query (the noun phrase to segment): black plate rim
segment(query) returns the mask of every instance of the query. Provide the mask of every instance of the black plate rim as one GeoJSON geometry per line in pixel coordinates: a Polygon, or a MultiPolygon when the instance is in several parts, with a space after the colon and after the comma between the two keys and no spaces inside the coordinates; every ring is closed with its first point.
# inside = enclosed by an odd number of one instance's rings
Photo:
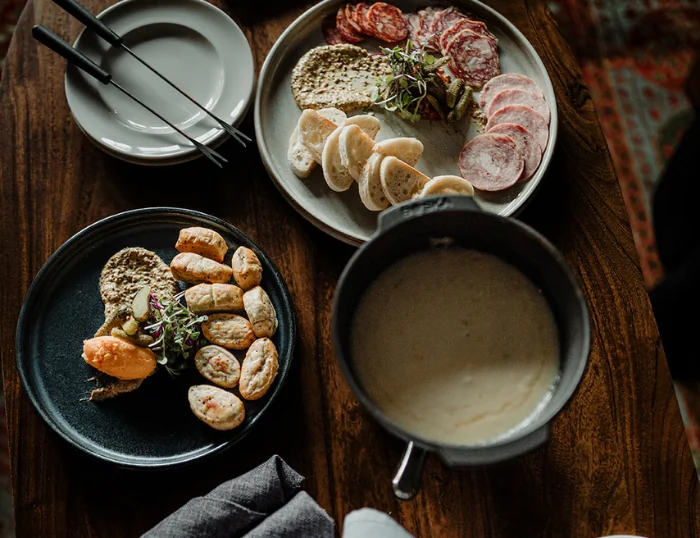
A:
{"type": "Polygon", "coordinates": [[[23,389],[34,409],[53,432],[75,449],[94,458],[123,468],[139,470],[173,469],[210,458],[229,449],[244,439],[268,411],[280,394],[292,368],[296,343],[296,315],[288,288],[278,268],[262,249],[247,235],[229,223],[217,217],[195,210],[171,207],[151,207],[125,211],[106,217],[87,226],[69,238],[48,258],[30,284],[19,314],[15,337],[16,353],[16,364],[23,389]],[[288,354],[283,358],[289,365],[278,380],[277,386],[253,421],[236,437],[217,445],[206,451],[176,459],[152,460],[142,462],[114,457],[89,449],[94,443],[83,444],[76,441],[70,434],[63,430],[51,414],[45,410],[29,381],[29,376],[24,366],[23,360],[24,349],[23,338],[27,330],[27,315],[46,274],[54,264],[59,263],[64,252],[95,230],[119,221],[139,220],[152,215],[186,217],[200,219],[211,222],[226,229],[242,243],[246,243],[254,249],[271,269],[280,287],[282,302],[290,317],[289,335],[291,343],[288,354]]]}

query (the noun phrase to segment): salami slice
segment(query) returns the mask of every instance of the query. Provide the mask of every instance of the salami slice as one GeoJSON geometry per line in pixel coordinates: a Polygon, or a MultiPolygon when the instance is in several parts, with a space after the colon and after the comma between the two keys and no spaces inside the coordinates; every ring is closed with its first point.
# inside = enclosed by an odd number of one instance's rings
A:
{"type": "Polygon", "coordinates": [[[514,123],[520,125],[530,132],[538,143],[543,152],[546,147],[549,133],[548,126],[544,118],[530,107],[522,105],[508,105],[497,112],[489,118],[486,128],[487,132],[496,125],[507,123],[514,123]]]}
{"type": "Polygon", "coordinates": [[[505,123],[493,127],[489,132],[492,134],[503,134],[509,136],[514,142],[523,155],[524,161],[524,169],[519,181],[525,181],[530,179],[540,165],[542,154],[541,148],[532,134],[520,125],[509,123],[505,123]]]}
{"type": "Polygon", "coordinates": [[[362,3],[357,4],[354,14],[356,22],[358,23],[361,28],[361,32],[366,35],[369,35],[371,28],[368,24],[367,17],[370,7],[367,3],[362,2],[362,3]]]}
{"type": "Polygon", "coordinates": [[[469,182],[476,189],[484,191],[498,191],[506,189],[517,183],[524,169],[524,159],[515,142],[508,135],[487,133],[476,137],[463,147],[460,153],[458,162],[461,176],[469,182]]]}
{"type": "Polygon", "coordinates": [[[387,42],[395,42],[400,41],[406,38],[408,34],[408,25],[400,9],[395,6],[382,2],[375,2],[369,9],[367,16],[368,25],[371,29],[370,35],[387,42]]]}
{"type": "Polygon", "coordinates": [[[415,47],[421,47],[422,45],[419,40],[420,39],[421,19],[417,14],[412,13],[408,13],[404,15],[408,25],[408,39],[413,43],[415,47]]]}
{"type": "Polygon", "coordinates": [[[341,35],[337,28],[336,23],[336,17],[332,15],[323,20],[322,26],[322,32],[324,36],[325,41],[330,45],[342,44],[346,42],[341,35]]]}
{"type": "Polygon", "coordinates": [[[489,118],[501,109],[509,105],[523,105],[531,107],[543,117],[548,125],[551,113],[549,107],[541,93],[517,89],[507,89],[501,91],[493,97],[489,103],[485,112],[488,118],[489,118]]]}
{"type": "Polygon", "coordinates": [[[467,18],[462,18],[453,23],[452,25],[443,32],[440,38],[440,48],[444,55],[448,47],[451,40],[461,31],[467,29],[472,31],[478,34],[493,40],[496,44],[498,43],[497,39],[488,29],[485,23],[479,21],[475,21],[467,18]]]}
{"type": "Polygon", "coordinates": [[[434,8],[428,7],[417,12],[420,19],[420,28],[416,36],[419,45],[428,50],[437,51],[429,45],[430,29],[435,13],[434,8]]]}
{"type": "Polygon", "coordinates": [[[453,73],[464,80],[467,85],[478,88],[500,73],[500,63],[497,46],[491,39],[477,34],[470,30],[463,30],[454,37],[445,53],[453,58],[449,65],[453,73]]]}
{"type": "Polygon", "coordinates": [[[443,32],[444,32],[459,20],[466,18],[465,15],[458,11],[456,7],[452,6],[436,14],[436,15],[431,26],[431,31],[438,36],[438,41],[443,32]]]}
{"type": "Polygon", "coordinates": [[[437,23],[436,20],[438,16],[443,17],[442,13],[449,10],[453,10],[456,8],[440,8],[432,11],[431,15],[425,30],[427,37],[426,47],[431,50],[439,52],[440,51],[439,42],[440,35],[436,33],[436,27],[437,23]]]}
{"type": "Polygon", "coordinates": [[[360,25],[357,21],[356,16],[356,6],[349,3],[345,5],[345,16],[349,24],[356,33],[361,34],[363,33],[362,27],[360,25]]]}
{"type": "Polygon", "coordinates": [[[490,80],[482,89],[479,100],[481,108],[485,113],[488,108],[488,105],[493,97],[502,90],[507,89],[520,89],[538,92],[540,91],[536,83],[531,79],[525,75],[512,73],[508,73],[496,77],[490,80]]]}
{"type": "Polygon", "coordinates": [[[353,43],[358,43],[364,39],[356,32],[354,30],[347,20],[345,7],[341,6],[338,10],[336,17],[336,27],[341,36],[346,42],[353,43]]]}

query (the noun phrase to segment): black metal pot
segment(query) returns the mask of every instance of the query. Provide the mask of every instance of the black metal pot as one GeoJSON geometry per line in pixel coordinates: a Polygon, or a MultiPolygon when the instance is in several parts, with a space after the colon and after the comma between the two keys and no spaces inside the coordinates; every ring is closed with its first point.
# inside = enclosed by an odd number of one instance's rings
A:
{"type": "Polygon", "coordinates": [[[398,498],[409,499],[418,488],[423,464],[427,451],[437,452],[449,465],[480,465],[498,462],[524,454],[545,443],[549,436],[549,423],[574,394],[587,364],[590,342],[589,318],[585,300],[571,271],[560,253],[539,233],[519,221],[482,212],[471,198],[463,196],[435,196],[398,205],[379,215],[378,231],[350,260],[339,281],[334,300],[332,326],[336,356],[346,380],[362,404],[387,430],[409,442],[393,482],[394,491],[398,498]],[[533,421],[510,437],[486,445],[457,447],[441,445],[408,433],[387,418],[366,394],[355,373],[350,349],[352,320],[359,301],[364,292],[381,272],[396,261],[418,251],[433,248],[446,242],[495,255],[516,267],[543,291],[555,318],[560,344],[560,379],[549,402],[533,421]]]}

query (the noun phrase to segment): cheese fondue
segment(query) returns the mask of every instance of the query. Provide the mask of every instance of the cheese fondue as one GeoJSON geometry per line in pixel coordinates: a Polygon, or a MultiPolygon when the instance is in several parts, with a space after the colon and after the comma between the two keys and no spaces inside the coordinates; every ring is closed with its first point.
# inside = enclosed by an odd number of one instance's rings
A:
{"type": "Polygon", "coordinates": [[[492,255],[459,247],[446,247],[424,251],[404,258],[385,270],[364,293],[353,318],[351,351],[354,370],[367,395],[388,418],[407,432],[423,439],[447,445],[478,445],[506,437],[527,424],[549,400],[558,375],[559,346],[555,322],[547,302],[532,282],[514,267],[492,255]]]}

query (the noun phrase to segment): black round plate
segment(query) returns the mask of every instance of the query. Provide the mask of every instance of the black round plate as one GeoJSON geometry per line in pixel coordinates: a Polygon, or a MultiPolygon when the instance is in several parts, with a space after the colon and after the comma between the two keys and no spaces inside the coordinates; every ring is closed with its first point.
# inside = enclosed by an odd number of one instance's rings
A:
{"type": "MultiPolygon", "coordinates": [[[[290,371],[295,337],[295,319],[288,290],[278,270],[266,255],[243,233],[220,219],[196,211],[168,208],[149,208],[117,214],[89,226],[71,238],[53,254],[32,283],[20,314],[17,330],[17,364],[21,380],[32,404],[50,427],[73,446],[95,457],[129,468],[161,468],[177,466],[210,456],[234,445],[254,427],[279,393],[290,371]],[[168,263],[177,253],[174,247],[180,229],[192,226],[208,227],[220,233],[231,246],[226,262],[236,247],[243,245],[255,251],[263,266],[263,285],[277,311],[279,328],[273,339],[279,352],[279,370],[277,378],[266,396],[255,402],[245,401],[246,415],[244,423],[232,431],[222,432],[212,429],[197,419],[189,409],[187,390],[192,384],[208,383],[193,366],[176,378],[172,378],[164,371],[160,371],[146,380],[138,390],[100,403],[83,401],[95,385],[87,380],[97,372],[81,359],[83,340],[91,338],[105,318],[99,291],[99,278],[103,266],[112,255],[124,247],[142,247],[152,250],[168,263]]],[[[242,359],[242,352],[234,352],[242,359]]]]}

